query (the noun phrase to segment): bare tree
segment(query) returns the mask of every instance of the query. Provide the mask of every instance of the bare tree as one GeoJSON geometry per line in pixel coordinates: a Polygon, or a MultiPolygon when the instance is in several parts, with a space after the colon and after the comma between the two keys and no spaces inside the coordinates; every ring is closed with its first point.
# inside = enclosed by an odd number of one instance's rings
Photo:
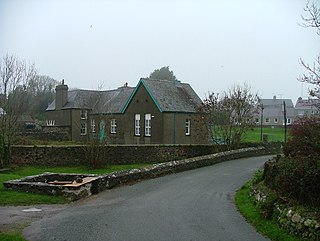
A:
{"type": "Polygon", "coordinates": [[[0,157],[1,161],[0,166],[8,165],[11,157],[11,144],[16,132],[16,127],[17,121],[19,117],[27,95],[26,89],[30,80],[34,78],[36,74],[35,64],[27,65],[24,60],[19,60],[16,56],[7,54],[0,62],[0,91],[1,93],[0,106],[2,109],[0,119],[0,157]]]}
{"type": "Polygon", "coordinates": [[[218,132],[218,128],[222,123],[222,116],[220,115],[219,100],[219,94],[214,94],[216,93],[213,92],[209,93],[207,98],[203,101],[203,105],[201,108],[201,113],[202,111],[205,115],[207,130],[210,139],[212,143],[218,144],[220,143],[219,138],[218,132]]]}
{"type": "Polygon", "coordinates": [[[45,111],[48,106],[48,103],[51,103],[54,99],[54,94],[55,86],[60,83],[59,82],[52,78],[48,76],[42,75],[37,75],[35,78],[31,79],[27,87],[28,99],[27,103],[24,107],[23,111],[29,114],[33,117],[39,120],[44,120],[45,118],[45,111]]]}
{"type": "Polygon", "coordinates": [[[219,96],[218,94],[211,93],[208,98],[204,100],[204,110],[207,114],[209,133],[213,141],[218,144],[222,141],[220,139],[231,148],[237,147],[240,143],[247,131],[255,125],[254,118],[255,110],[259,99],[257,94],[252,94],[250,88],[247,84],[242,85],[235,84],[230,89],[219,96]]]}
{"type": "Polygon", "coordinates": [[[107,100],[105,98],[104,91],[102,91],[102,84],[99,86],[97,91],[92,91],[88,98],[86,105],[87,111],[87,118],[78,124],[83,125],[87,128],[87,133],[85,137],[85,144],[83,145],[86,161],[94,168],[100,168],[103,164],[103,159],[106,158],[105,153],[105,146],[107,143],[107,139],[105,134],[105,130],[104,126],[106,122],[106,118],[105,114],[107,106],[106,105],[107,100]]]}
{"type": "Polygon", "coordinates": [[[307,16],[301,16],[304,22],[301,24],[299,24],[303,27],[309,28],[310,27],[315,28],[317,29],[317,33],[320,37],[320,10],[316,5],[315,3],[311,3],[311,5],[309,1],[307,1],[306,5],[304,9],[304,10],[307,14],[307,16]]]}
{"type": "MultiPolygon", "coordinates": [[[[314,97],[320,98],[320,55],[319,53],[313,65],[309,65],[308,63],[304,62],[302,58],[299,59],[300,64],[304,67],[307,72],[307,74],[305,74],[301,75],[298,79],[299,81],[308,83],[312,84],[316,86],[313,90],[310,91],[310,95],[314,97]]],[[[307,27],[315,28],[317,29],[317,33],[320,37],[320,11],[319,7],[317,7],[315,3],[311,3],[308,1],[305,6],[304,11],[306,12],[307,16],[302,16],[303,22],[300,26],[307,27]]]]}

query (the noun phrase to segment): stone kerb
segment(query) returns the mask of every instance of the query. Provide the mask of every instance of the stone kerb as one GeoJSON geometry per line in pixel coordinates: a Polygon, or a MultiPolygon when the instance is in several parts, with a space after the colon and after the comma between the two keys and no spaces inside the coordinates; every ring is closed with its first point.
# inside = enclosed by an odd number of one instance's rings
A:
{"type": "Polygon", "coordinates": [[[68,187],[61,185],[54,185],[46,183],[46,175],[50,174],[51,178],[59,180],[59,174],[47,173],[16,180],[4,182],[4,186],[9,189],[29,192],[42,193],[53,195],[62,195],[71,200],[77,200],[100,192],[106,189],[111,189],[120,185],[137,182],[141,180],[159,177],[168,174],[180,172],[201,167],[212,165],[220,162],[247,157],[256,156],[267,154],[271,154],[273,150],[269,150],[264,147],[252,147],[206,155],[177,161],[173,161],[155,164],[148,167],[116,172],[100,176],[91,174],[60,174],[60,175],[79,176],[81,177],[86,176],[93,176],[99,178],[78,187],[68,187]]]}

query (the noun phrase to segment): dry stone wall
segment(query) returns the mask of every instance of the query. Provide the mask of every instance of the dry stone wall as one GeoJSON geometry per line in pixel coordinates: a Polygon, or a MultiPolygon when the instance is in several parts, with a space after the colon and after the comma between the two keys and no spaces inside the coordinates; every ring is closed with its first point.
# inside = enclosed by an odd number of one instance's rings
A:
{"type": "MultiPolygon", "coordinates": [[[[101,161],[102,165],[115,164],[152,163],[158,163],[179,160],[216,153],[226,151],[227,147],[223,145],[123,145],[113,146],[110,145],[102,147],[101,161]]],[[[23,165],[25,164],[30,165],[57,166],[90,165],[85,158],[86,150],[83,146],[77,145],[79,146],[14,146],[12,151],[13,155],[12,160],[12,164],[23,165]]],[[[263,145],[270,152],[278,152],[281,148],[281,144],[278,143],[274,144],[263,145]]],[[[244,147],[251,147],[249,146],[241,146],[244,147]]]]}
{"type": "MultiPolygon", "coordinates": [[[[270,149],[263,147],[252,147],[250,148],[246,148],[201,156],[181,160],[166,162],[155,164],[148,167],[116,172],[109,174],[98,176],[98,178],[84,186],[80,186],[79,188],[67,188],[62,185],[52,185],[45,183],[45,175],[32,176],[32,177],[4,182],[4,186],[9,189],[30,192],[51,194],[52,195],[63,195],[71,200],[75,200],[98,193],[106,189],[111,189],[120,185],[131,183],[146,179],[154,178],[168,174],[180,172],[196,168],[212,165],[221,162],[246,157],[257,156],[271,153],[270,149]]],[[[59,176],[53,176],[56,174],[51,174],[51,178],[59,180],[59,176]]],[[[71,174],[74,175],[82,176],[78,174],[71,174]]],[[[86,174],[87,176],[91,174],[86,174]]]]}

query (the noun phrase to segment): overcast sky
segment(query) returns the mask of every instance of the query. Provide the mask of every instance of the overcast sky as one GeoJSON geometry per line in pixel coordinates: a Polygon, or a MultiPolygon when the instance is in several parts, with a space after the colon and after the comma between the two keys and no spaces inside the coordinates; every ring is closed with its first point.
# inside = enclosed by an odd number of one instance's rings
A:
{"type": "Polygon", "coordinates": [[[200,97],[204,98],[209,91],[220,92],[226,90],[234,83],[248,83],[254,92],[258,92],[264,98],[271,98],[275,95],[279,98],[291,98],[294,102],[302,94],[306,98],[308,85],[299,83],[296,78],[304,71],[298,62],[299,56],[308,62],[312,63],[320,51],[320,38],[314,29],[307,29],[300,26],[305,0],[184,0],[107,0],[103,1],[59,0],[0,0],[0,56],[3,57],[6,53],[15,54],[20,58],[35,63],[41,74],[50,76],[60,81],[64,79],[69,88],[96,89],[102,84],[104,89],[114,89],[128,82],[130,86],[135,86],[141,77],[146,77],[155,69],[168,65],[180,81],[190,83],[200,97]]]}

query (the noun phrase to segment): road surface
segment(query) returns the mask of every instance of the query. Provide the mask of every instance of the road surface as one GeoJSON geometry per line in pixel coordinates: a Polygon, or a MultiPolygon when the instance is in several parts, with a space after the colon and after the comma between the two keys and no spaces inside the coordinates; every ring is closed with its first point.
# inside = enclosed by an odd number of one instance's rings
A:
{"type": "Polygon", "coordinates": [[[57,213],[34,222],[22,232],[25,238],[31,241],[35,240],[84,241],[116,240],[123,241],[164,240],[168,241],[181,240],[247,241],[268,240],[254,230],[237,211],[234,202],[235,191],[241,187],[270,156],[264,156],[230,161],[206,167],[145,181],[129,186],[123,186],[112,190],[108,190],[84,200],[75,203],[57,213]]]}

